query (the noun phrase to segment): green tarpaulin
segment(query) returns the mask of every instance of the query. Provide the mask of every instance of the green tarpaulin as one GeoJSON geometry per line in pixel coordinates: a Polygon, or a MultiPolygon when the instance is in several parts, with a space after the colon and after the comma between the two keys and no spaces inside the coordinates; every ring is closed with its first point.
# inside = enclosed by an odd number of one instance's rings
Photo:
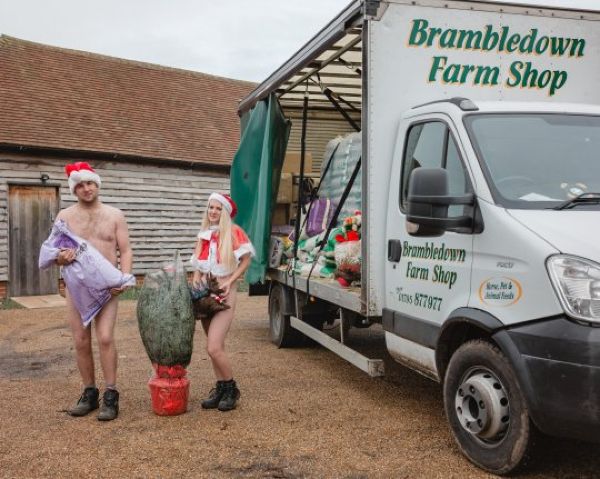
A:
{"type": "Polygon", "coordinates": [[[290,130],[290,122],[286,120],[275,96],[271,94],[268,99],[261,101],[241,118],[241,141],[233,161],[231,171],[231,195],[238,206],[239,212],[235,220],[247,233],[256,249],[257,255],[252,262],[246,276],[247,283],[253,284],[264,281],[268,262],[271,222],[271,212],[276,201],[277,191],[290,130]]]}

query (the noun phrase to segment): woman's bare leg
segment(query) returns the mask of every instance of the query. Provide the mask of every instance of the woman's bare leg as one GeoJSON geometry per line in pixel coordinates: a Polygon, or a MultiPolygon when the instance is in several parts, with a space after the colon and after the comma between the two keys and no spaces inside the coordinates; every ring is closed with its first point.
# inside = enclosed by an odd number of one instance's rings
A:
{"type": "Polygon", "coordinates": [[[214,372],[217,380],[228,380],[232,379],[232,369],[230,361],[225,352],[225,339],[233,321],[237,290],[237,284],[231,286],[226,302],[230,307],[229,309],[219,312],[209,321],[201,321],[207,337],[207,352],[211,360],[214,372]]]}

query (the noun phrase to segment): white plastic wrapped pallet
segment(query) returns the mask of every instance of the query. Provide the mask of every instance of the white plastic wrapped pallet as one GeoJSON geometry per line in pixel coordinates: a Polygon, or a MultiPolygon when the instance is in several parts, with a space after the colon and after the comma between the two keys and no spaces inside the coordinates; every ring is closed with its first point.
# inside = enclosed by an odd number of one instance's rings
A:
{"type": "MultiPolygon", "coordinates": [[[[355,132],[342,137],[338,137],[328,142],[321,167],[321,183],[319,194],[320,198],[328,198],[336,205],[338,205],[345,188],[349,181],[353,171],[362,153],[362,138],[360,132],[355,132]],[[331,165],[328,170],[325,177],[323,177],[327,163],[332,153],[338,144],[340,144],[334,154],[331,165]]],[[[362,180],[361,181],[362,169],[358,174],[340,213],[338,219],[338,225],[345,217],[353,215],[356,210],[361,210],[362,180]]]]}

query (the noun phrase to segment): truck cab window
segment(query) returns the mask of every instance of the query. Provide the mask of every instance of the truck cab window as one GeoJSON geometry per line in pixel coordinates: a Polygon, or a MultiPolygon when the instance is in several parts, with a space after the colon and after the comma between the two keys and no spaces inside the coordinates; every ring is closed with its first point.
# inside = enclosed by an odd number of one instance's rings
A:
{"type": "MultiPolygon", "coordinates": [[[[451,135],[448,135],[448,145],[446,157],[445,169],[447,170],[449,178],[449,195],[456,196],[464,195],[467,191],[466,173],[462,163],[454,140],[451,135]]],[[[453,205],[449,207],[448,216],[451,217],[460,216],[464,214],[465,207],[461,205],[453,205]]]]}
{"type": "Polygon", "coordinates": [[[403,163],[401,197],[401,204],[404,209],[408,190],[408,183],[412,170],[419,167],[424,167],[429,168],[441,166],[443,154],[446,131],[446,125],[440,122],[431,122],[414,125],[409,131],[403,163]]]}
{"type": "MultiPolygon", "coordinates": [[[[402,169],[401,208],[405,209],[408,190],[408,183],[412,170],[419,167],[425,167],[429,168],[442,167],[447,169],[449,176],[449,195],[463,195],[466,191],[467,187],[465,171],[455,143],[447,127],[443,122],[435,122],[421,123],[411,127],[408,134],[402,169]]],[[[449,208],[449,216],[462,215],[463,206],[456,205],[449,208]]]]}
{"type": "MultiPolygon", "coordinates": [[[[506,208],[533,209],[542,209],[555,207],[568,200],[585,193],[600,192],[600,163],[597,158],[600,147],[600,118],[592,115],[525,113],[472,115],[464,120],[488,179],[495,201],[506,208]]],[[[580,204],[577,209],[598,209],[598,205],[593,203],[580,204]]]]}

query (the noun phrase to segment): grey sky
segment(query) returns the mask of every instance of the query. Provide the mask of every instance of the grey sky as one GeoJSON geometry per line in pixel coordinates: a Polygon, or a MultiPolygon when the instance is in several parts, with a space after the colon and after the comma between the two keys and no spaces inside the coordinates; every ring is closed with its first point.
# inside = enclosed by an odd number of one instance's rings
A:
{"type": "MultiPolygon", "coordinates": [[[[0,33],[32,41],[165,65],[250,81],[261,81],[280,65],[348,4],[350,0],[73,0],[0,0],[0,33]]],[[[566,5],[598,10],[599,0],[528,0],[530,4],[566,5]]]]}

